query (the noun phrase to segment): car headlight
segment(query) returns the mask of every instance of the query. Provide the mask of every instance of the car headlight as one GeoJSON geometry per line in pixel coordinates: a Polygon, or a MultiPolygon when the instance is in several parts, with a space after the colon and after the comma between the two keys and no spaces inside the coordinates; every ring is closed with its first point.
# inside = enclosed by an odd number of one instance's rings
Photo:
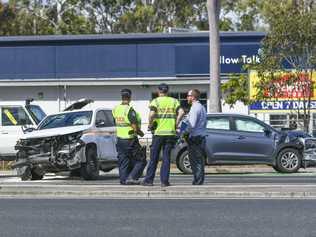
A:
{"type": "Polygon", "coordinates": [[[316,140],[314,139],[304,139],[304,145],[305,149],[316,149],[316,140]]]}
{"type": "Polygon", "coordinates": [[[81,136],[82,136],[82,132],[76,132],[78,133],[73,133],[68,135],[67,138],[67,139],[69,143],[74,143],[80,140],[81,136]]]}

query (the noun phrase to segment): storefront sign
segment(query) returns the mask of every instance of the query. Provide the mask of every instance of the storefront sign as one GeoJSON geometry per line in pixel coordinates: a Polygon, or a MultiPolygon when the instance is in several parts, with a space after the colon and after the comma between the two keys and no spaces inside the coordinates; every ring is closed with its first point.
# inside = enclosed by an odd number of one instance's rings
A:
{"type": "MultiPolygon", "coordinates": [[[[259,101],[249,106],[250,112],[262,113],[283,110],[287,111],[294,110],[301,110],[305,108],[309,108],[312,110],[316,110],[316,91],[315,86],[313,86],[316,81],[316,73],[313,73],[313,77],[311,79],[309,73],[303,73],[299,74],[299,79],[294,81],[296,83],[288,83],[293,79],[291,78],[298,75],[293,72],[284,72],[276,74],[276,79],[272,81],[274,90],[272,91],[264,90],[265,97],[268,98],[264,101],[259,101]],[[310,104],[308,100],[310,96],[310,104]]],[[[250,85],[250,98],[254,100],[258,91],[256,85],[260,79],[256,71],[251,71],[249,75],[250,85]]]]}
{"type": "Polygon", "coordinates": [[[257,55],[252,55],[250,56],[246,55],[242,55],[239,57],[230,57],[220,56],[220,64],[253,64],[260,63],[260,57],[257,55]]]}
{"type": "MultiPolygon", "coordinates": [[[[250,105],[250,110],[264,110],[265,112],[268,110],[291,110],[304,109],[304,102],[302,101],[260,101],[250,105]]],[[[316,110],[316,101],[311,101],[310,103],[310,107],[312,110],[316,110]]],[[[308,108],[308,102],[305,102],[305,108],[308,108]]]]}

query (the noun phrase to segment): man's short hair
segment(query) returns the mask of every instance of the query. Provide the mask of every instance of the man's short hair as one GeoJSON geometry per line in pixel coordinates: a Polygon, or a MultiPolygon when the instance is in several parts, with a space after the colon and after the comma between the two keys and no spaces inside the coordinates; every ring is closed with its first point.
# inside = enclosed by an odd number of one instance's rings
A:
{"type": "Polygon", "coordinates": [[[197,89],[193,89],[189,91],[188,94],[189,95],[193,96],[197,101],[200,97],[200,93],[201,94],[199,90],[197,89]]]}
{"type": "Polygon", "coordinates": [[[163,93],[167,93],[169,90],[169,88],[167,84],[163,83],[162,83],[158,86],[158,90],[163,93]]]}
{"type": "Polygon", "coordinates": [[[131,90],[126,88],[121,90],[121,95],[122,99],[130,99],[132,94],[131,90]]]}

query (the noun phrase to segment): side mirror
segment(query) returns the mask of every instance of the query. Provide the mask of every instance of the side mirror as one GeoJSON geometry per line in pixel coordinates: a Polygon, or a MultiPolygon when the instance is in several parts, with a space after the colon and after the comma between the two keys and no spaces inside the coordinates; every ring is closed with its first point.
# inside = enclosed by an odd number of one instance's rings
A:
{"type": "Polygon", "coordinates": [[[272,131],[266,128],[264,130],[265,137],[266,135],[267,137],[271,135],[272,131]]]}
{"type": "Polygon", "coordinates": [[[24,134],[27,133],[31,132],[35,130],[37,130],[33,127],[27,127],[25,124],[23,127],[22,125],[22,130],[24,134]]]}

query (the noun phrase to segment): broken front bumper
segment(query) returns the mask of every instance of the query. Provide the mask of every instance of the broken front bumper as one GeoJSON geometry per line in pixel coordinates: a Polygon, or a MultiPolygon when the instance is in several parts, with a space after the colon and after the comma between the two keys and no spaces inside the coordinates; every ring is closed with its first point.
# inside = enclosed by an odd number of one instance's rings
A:
{"type": "Polygon", "coordinates": [[[303,143],[304,143],[303,157],[302,161],[305,168],[307,167],[316,166],[316,139],[314,138],[306,138],[303,143]]]}
{"type": "Polygon", "coordinates": [[[17,159],[11,166],[13,169],[22,167],[27,166],[31,167],[40,165],[47,168],[51,168],[55,170],[71,170],[75,169],[80,168],[82,161],[85,161],[85,145],[82,141],[74,144],[66,145],[60,150],[56,152],[52,151],[50,152],[42,153],[31,155],[26,155],[25,152],[18,152],[17,159]]]}

